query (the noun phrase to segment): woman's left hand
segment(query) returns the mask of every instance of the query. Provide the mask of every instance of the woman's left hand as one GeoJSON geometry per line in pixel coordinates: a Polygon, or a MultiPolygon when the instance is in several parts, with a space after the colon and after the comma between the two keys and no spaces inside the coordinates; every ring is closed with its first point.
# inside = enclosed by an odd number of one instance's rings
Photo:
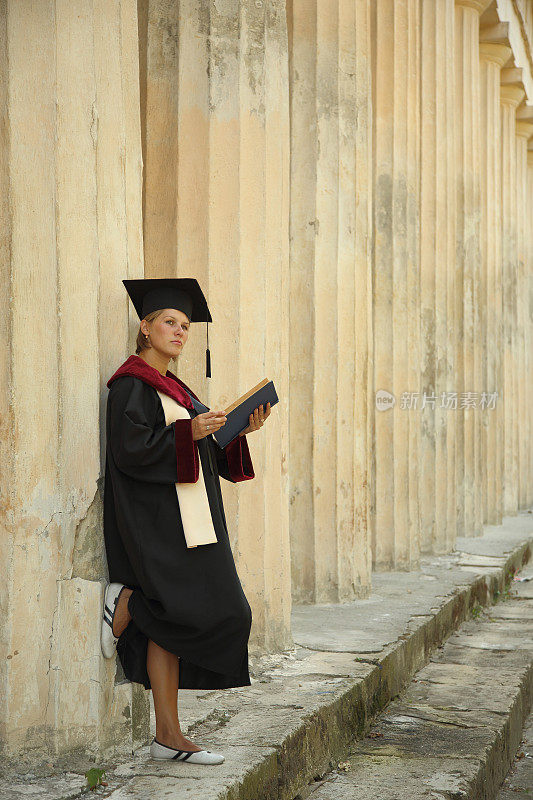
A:
{"type": "Polygon", "coordinates": [[[255,409],[253,413],[249,415],[249,426],[238,435],[243,436],[248,433],[252,432],[261,428],[265,420],[270,414],[270,401],[266,406],[266,410],[263,411],[264,406],[262,405],[256,409],[255,409]]]}

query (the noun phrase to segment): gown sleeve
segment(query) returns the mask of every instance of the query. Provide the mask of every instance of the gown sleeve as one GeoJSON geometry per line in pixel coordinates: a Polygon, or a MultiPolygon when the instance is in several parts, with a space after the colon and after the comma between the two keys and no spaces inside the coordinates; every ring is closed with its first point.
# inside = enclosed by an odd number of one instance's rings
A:
{"type": "Polygon", "coordinates": [[[217,461],[217,467],[220,476],[234,483],[254,478],[255,475],[247,442],[246,435],[242,436],[238,436],[224,448],[221,448],[214,439],[217,461]]]}
{"type": "Polygon", "coordinates": [[[197,444],[192,437],[192,419],[178,420],[167,426],[155,427],[158,399],[156,393],[142,381],[132,376],[123,376],[112,383],[108,397],[109,437],[108,447],[118,469],[134,479],[154,483],[196,482],[199,477],[199,460],[197,444]]]}

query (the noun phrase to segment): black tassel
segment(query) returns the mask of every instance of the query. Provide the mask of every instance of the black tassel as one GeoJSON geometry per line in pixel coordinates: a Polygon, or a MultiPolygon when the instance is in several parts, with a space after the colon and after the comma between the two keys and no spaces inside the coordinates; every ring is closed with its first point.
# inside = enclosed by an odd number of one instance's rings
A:
{"type": "Polygon", "coordinates": [[[208,323],[209,325],[208,321],[206,324],[207,336],[206,359],[206,377],[211,377],[211,363],[209,347],[208,342],[208,323]]]}

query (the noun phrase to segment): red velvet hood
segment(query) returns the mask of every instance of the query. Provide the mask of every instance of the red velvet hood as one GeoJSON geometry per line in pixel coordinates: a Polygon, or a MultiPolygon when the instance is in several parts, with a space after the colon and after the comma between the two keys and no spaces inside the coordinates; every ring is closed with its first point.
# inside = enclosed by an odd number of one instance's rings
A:
{"type": "Polygon", "coordinates": [[[162,376],[160,372],[137,355],[133,354],[122,364],[112,376],[107,383],[108,389],[113,380],[124,375],[130,375],[136,377],[160,391],[170,396],[179,404],[189,409],[195,408],[186,392],[187,391],[196,399],[201,402],[191,389],[172,373],[167,371],[166,376],[162,376]]]}

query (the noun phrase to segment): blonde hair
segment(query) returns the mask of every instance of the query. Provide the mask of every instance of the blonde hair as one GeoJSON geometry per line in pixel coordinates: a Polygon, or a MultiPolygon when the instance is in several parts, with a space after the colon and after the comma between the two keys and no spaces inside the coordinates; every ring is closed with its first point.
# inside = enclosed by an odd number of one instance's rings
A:
{"type": "MultiPolygon", "coordinates": [[[[139,331],[137,335],[136,344],[136,354],[138,355],[142,350],[147,349],[151,349],[152,345],[150,343],[148,339],[143,333],[139,325],[139,331]]],[[[163,313],[164,309],[161,309],[148,313],[145,318],[146,322],[150,323],[156,319],[159,315],[163,313]]]]}

